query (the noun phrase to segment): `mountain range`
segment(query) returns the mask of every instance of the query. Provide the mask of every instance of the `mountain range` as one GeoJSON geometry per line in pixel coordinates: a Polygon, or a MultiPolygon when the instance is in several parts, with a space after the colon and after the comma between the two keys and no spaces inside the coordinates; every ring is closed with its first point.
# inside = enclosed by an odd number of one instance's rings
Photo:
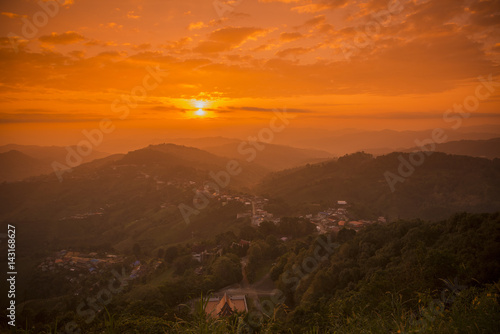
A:
{"type": "MultiPolygon", "coordinates": [[[[440,152],[457,155],[463,155],[475,157],[482,157],[490,159],[500,158],[500,138],[492,138],[494,139],[482,140],[466,140],[454,141],[438,144],[436,144],[435,151],[440,152]]],[[[422,149],[418,147],[414,147],[409,149],[403,150],[405,152],[409,152],[421,150],[422,149]]]]}
{"type": "Polygon", "coordinates": [[[278,145],[270,143],[260,143],[259,147],[263,149],[256,148],[248,141],[222,137],[207,137],[203,138],[176,139],[173,141],[177,144],[196,147],[219,156],[235,159],[247,158],[244,154],[246,150],[254,148],[256,153],[255,157],[252,161],[270,170],[275,171],[300,166],[309,163],[323,161],[333,158],[333,154],[323,150],[299,148],[285,145],[278,145]]]}
{"type": "Polygon", "coordinates": [[[331,207],[341,200],[352,204],[351,212],[357,212],[360,219],[370,217],[385,216],[391,219],[406,218],[441,219],[457,211],[480,212],[492,212],[500,209],[500,159],[490,159],[453,155],[437,152],[419,153],[423,158],[413,165],[410,161],[418,161],[410,153],[396,152],[376,157],[362,152],[351,155],[347,155],[335,160],[271,174],[257,188],[258,193],[276,200],[279,210],[292,210],[297,214],[311,213],[315,210],[331,207]],[[279,208],[280,202],[285,208],[279,208]]]}
{"type": "MultiPolygon", "coordinates": [[[[290,129],[277,135],[272,143],[253,143],[246,139],[240,139],[221,137],[183,138],[158,139],[150,140],[151,144],[169,143],[197,148],[221,157],[250,162],[270,171],[277,171],[323,161],[346,154],[363,151],[376,155],[388,154],[395,151],[408,152],[421,149],[415,146],[415,141],[430,138],[430,130],[420,131],[396,131],[392,130],[370,131],[347,129],[336,131],[313,129],[290,129]]],[[[47,147],[32,145],[9,145],[0,146],[0,182],[18,181],[30,177],[53,172],[52,162],[65,163],[69,150],[76,150],[75,146],[63,147],[53,146],[47,147]]],[[[435,151],[453,154],[493,158],[500,158],[498,134],[500,130],[494,126],[483,128],[469,127],[446,133],[448,142],[436,145],[435,151]]],[[[83,157],[82,163],[109,156],[109,153],[94,150],[89,156],[83,157]]],[[[117,152],[110,148],[109,152],[117,152]]]]}
{"type": "MultiPolygon", "coordinates": [[[[393,193],[386,172],[399,175],[401,160],[410,161],[410,153],[400,152],[377,157],[364,153],[357,153],[321,162],[274,172],[254,162],[250,163],[242,159],[237,162],[239,173],[229,175],[228,168],[229,158],[221,157],[197,148],[171,144],[158,144],[124,154],[115,154],[86,163],[62,174],[62,183],[54,173],[30,178],[22,182],[0,183],[0,222],[21,222],[33,231],[32,243],[49,242],[63,248],[74,242],[82,245],[111,244],[115,249],[124,250],[139,240],[152,245],[190,239],[192,233],[210,234],[227,231],[237,222],[236,214],[247,209],[242,205],[223,206],[218,200],[211,200],[208,206],[192,217],[192,224],[187,226],[179,210],[179,203],[195,207],[195,196],[209,184],[233,195],[242,193],[263,195],[270,200],[266,209],[280,217],[314,213],[332,206],[340,200],[348,201],[352,215],[360,219],[369,219],[383,216],[391,220],[399,218],[424,218],[439,219],[455,211],[490,212],[500,209],[500,160],[452,155],[436,152],[426,157],[424,162],[395,184],[393,193]]],[[[20,154],[10,152],[18,159],[20,154]]]]}
{"type": "MultiPolygon", "coordinates": [[[[18,181],[30,177],[53,172],[52,163],[56,161],[64,163],[68,154],[68,150],[76,150],[76,146],[63,147],[53,146],[20,145],[12,144],[0,146],[0,182],[8,181],[6,182],[18,181]]],[[[82,158],[83,163],[108,156],[108,153],[93,150],[90,154],[82,158]]]]}

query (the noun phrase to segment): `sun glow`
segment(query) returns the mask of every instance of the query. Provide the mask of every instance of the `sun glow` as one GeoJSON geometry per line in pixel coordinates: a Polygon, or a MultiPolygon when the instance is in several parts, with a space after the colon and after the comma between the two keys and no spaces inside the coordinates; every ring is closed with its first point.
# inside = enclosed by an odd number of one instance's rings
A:
{"type": "Polygon", "coordinates": [[[193,105],[198,108],[201,109],[206,106],[207,102],[206,101],[198,100],[193,100],[193,105]]]}
{"type": "Polygon", "coordinates": [[[208,112],[203,108],[207,107],[208,103],[207,101],[201,100],[194,100],[194,99],[190,101],[190,104],[196,108],[198,108],[196,110],[192,110],[192,111],[191,115],[195,117],[206,117],[208,116],[208,112]]]}
{"type": "Polygon", "coordinates": [[[206,111],[204,111],[204,110],[200,108],[200,110],[199,108],[196,112],[195,110],[195,115],[200,116],[204,116],[206,115],[206,111]]]}

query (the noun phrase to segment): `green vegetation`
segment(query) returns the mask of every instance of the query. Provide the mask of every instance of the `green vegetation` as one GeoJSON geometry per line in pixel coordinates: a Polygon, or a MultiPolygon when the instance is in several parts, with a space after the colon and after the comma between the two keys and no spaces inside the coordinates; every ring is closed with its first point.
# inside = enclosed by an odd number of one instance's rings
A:
{"type": "Polygon", "coordinates": [[[160,145],[75,170],[62,184],[46,176],[18,183],[0,185],[0,220],[16,225],[18,236],[16,240],[19,279],[16,283],[17,323],[22,333],[51,333],[74,327],[85,333],[411,333],[495,333],[499,327],[500,231],[500,214],[456,214],[445,220],[436,219],[451,211],[496,211],[499,206],[499,161],[434,153],[392,194],[383,176],[384,171],[397,168],[397,154],[375,158],[360,152],[337,160],[273,174],[259,189],[271,195],[266,209],[282,217],[279,223],[264,221],[257,227],[252,226],[249,218],[236,218],[238,213],[249,211],[248,196],[235,200],[237,192],[215,198],[186,224],[176,206],[180,203],[192,204],[194,194],[202,190],[208,171],[222,166],[210,154],[175,146],[160,145]],[[359,231],[341,229],[338,233],[318,235],[315,225],[305,218],[291,216],[297,213],[315,213],[337,201],[348,200],[350,218],[389,217],[390,224],[370,224],[359,231]],[[208,295],[239,284],[248,295],[249,313],[220,319],[207,318],[202,309],[208,295]],[[87,258],[55,256],[63,249],[84,254],[87,258]],[[429,221],[411,219],[416,216],[427,217],[429,221]]]}
{"type": "Polygon", "coordinates": [[[301,280],[298,285],[285,284],[282,274],[313,254],[313,246],[296,254],[285,254],[279,262],[280,268],[272,274],[277,278],[277,285],[287,298],[286,303],[295,307],[286,318],[286,327],[297,333],[313,328],[319,328],[321,333],[402,332],[457,333],[495,333],[500,325],[499,291],[500,267],[498,260],[500,253],[499,214],[468,215],[460,214],[441,222],[401,221],[386,225],[374,225],[363,230],[346,242],[326,261],[322,262],[317,270],[301,280]]]}
{"type": "Polygon", "coordinates": [[[258,188],[258,192],[268,198],[274,199],[266,209],[271,212],[280,213],[286,210],[288,215],[310,214],[330,207],[339,200],[344,200],[351,204],[349,211],[360,219],[372,219],[383,216],[393,220],[400,218],[409,219],[417,218],[434,220],[443,219],[456,212],[462,211],[473,212],[496,212],[500,207],[500,159],[491,160],[464,156],[456,156],[435,152],[425,158],[424,162],[415,168],[414,172],[402,182],[398,182],[393,193],[383,174],[388,171],[398,175],[399,159],[400,154],[407,162],[410,158],[408,153],[393,153],[375,158],[371,155],[360,152],[342,157],[337,160],[274,173],[267,177],[258,188]]]}
{"type": "MultiPolygon", "coordinates": [[[[279,292],[277,297],[261,298],[261,311],[254,306],[249,314],[237,314],[228,318],[214,319],[206,316],[204,310],[209,292],[242,280],[238,251],[226,246],[223,255],[204,262],[203,274],[196,273],[199,262],[183,261],[190,249],[187,245],[170,248],[166,253],[178,255],[171,265],[177,273],[172,273],[161,286],[153,286],[145,282],[133,282],[89,323],[73,312],[33,314],[28,319],[29,326],[35,325],[35,329],[22,330],[26,333],[52,333],[55,325],[62,329],[69,321],[75,321],[85,333],[385,333],[496,333],[500,327],[500,229],[500,214],[468,214],[462,213],[440,222],[429,222],[417,220],[401,220],[393,223],[372,225],[358,232],[344,229],[336,235],[315,235],[310,233],[286,242],[277,239],[281,225],[275,226],[274,234],[269,232],[270,224],[264,224],[255,231],[254,238],[247,253],[248,261],[256,267],[269,261],[274,261],[270,276],[279,292]],[[192,306],[184,305],[189,299],[202,295],[192,306]],[[37,326],[36,320],[43,322],[51,318],[51,325],[37,326]],[[319,255],[321,259],[315,263],[311,259],[319,255]],[[331,245],[331,252],[323,245],[331,245]]],[[[236,234],[228,232],[206,241],[206,245],[215,245],[216,240],[237,239],[236,234]]],[[[294,230],[307,222],[294,219],[285,219],[283,224],[294,230]]],[[[76,306],[79,301],[77,297],[71,305],[76,306]]]]}

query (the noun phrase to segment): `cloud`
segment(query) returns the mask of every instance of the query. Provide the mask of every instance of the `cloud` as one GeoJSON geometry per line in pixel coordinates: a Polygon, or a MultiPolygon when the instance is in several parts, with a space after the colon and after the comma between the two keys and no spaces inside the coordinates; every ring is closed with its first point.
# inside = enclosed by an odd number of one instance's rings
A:
{"type": "MultiPolygon", "coordinates": [[[[58,89],[67,92],[103,92],[111,90],[120,94],[130,93],[131,88],[141,82],[146,74],[145,68],[158,66],[168,71],[169,76],[154,92],[155,96],[168,96],[172,98],[183,98],[193,96],[201,92],[217,92],[222,98],[274,98],[309,95],[314,96],[332,94],[378,94],[384,96],[396,96],[404,94],[429,94],[449,91],[477,81],[478,76],[498,72],[497,63],[485,53],[484,44],[473,39],[461,30],[441,30],[436,33],[422,29],[419,36],[406,21],[387,28],[385,38],[357,51],[349,61],[344,60],[335,39],[329,45],[335,49],[330,50],[318,49],[316,53],[331,52],[332,57],[316,61],[311,47],[304,45],[300,48],[281,48],[274,58],[245,58],[250,52],[232,52],[220,57],[204,57],[199,54],[188,53],[192,43],[189,38],[174,40],[165,47],[170,55],[152,52],[143,52],[139,55],[130,56],[119,52],[101,54],[95,57],[91,51],[86,59],[83,54],[64,54],[49,50],[35,51],[20,49],[17,54],[10,48],[0,48],[1,67],[0,72],[4,84],[10,87],[58,89]],[[307,56],[309,62],[300,62],[292,57],[307,56]],[[174,53],[180,49],[189,50],[178,56],[174,53]],[[229,54],[238,54],[242,57],[228,58],[229,54]]],[[[247,41],[267,33],[265,29],[225,27],[208,34],[204,42],[210,42],[214,52],[233,50],[247,41]]],[[[308,21],[311,26],[324,24],[324,18],[320,16],[308,21]]],[[[335,38],[350,38],[347,32],[337,31],[335,38]]]]}
{"type": "MultiPolygon", "coordinates": [[[[68,8],[73,5],[74,5],[74,0],[55,0],[58,5],[62,6],[66,8],[68,8]]],[[[40,0],[40,2],[53,2],[54,0],[40,0]]]]}
{"type": "Polygon", "coordinates": [[[203,41],[198,44],[198,46],[193,49],[194,52],[201,53],[216,53],[229,50],[233,47],[231,45],[227,43],[223,43],[214,41],[203,41]]]}
{"type": "MultiPolygon", "coordinates": [[[[213,109],[208,109],[206,110],[221,113],[226,113],[238,111],[244,111],[265,112],[273,112],[279,109],[275,108],[265,108],[249,106],[238,107],[236,106],[228,106],[228,107],[213,109]]],[[[309,113],[310,111],[311,110],[304,109],[290,108],[286,108],[286,111],[292,113],[309,113]]]]}
{"type": "Polygon", "coordinates": [[[163,105],[158,105],[156,106],[150,107],[149,110],[157,111],[162,112],[177,112],[184,113],[187,111],[191,110],[192,109],[187,109],[181,108],[171,105],[167,106],[163,105]]]}
{"type": "Polygon", "coordinates": [[[135,19],[139,19],[141,16],[136,14],[134,11],[129,11],[127,14],[127,18],[137,20],[135,19]]]}
{"type": "Polygon", "coordinates": [[[209,34],[208,40],[200,42],[197,47],[192,50],[198,53],[214,53],[231,50],[245,43],[247,40],[254,39],[267,33],[267,30],[251,27],[227,27],[216,30],[209,34]]]}
{"type": "Polygon", "coordinates": [[[27,44],[30,41],[20,38],[22,37],[17,36],[14,36],[10,37],[0,37],[0,47],[4,47],[11,48],[15,47],[16,48],[22,49],[26,48],[27,44]]]}
{"type": "MultiPolygon", "coordinates": [[[[328,101],[358,100],[358,96],[374,96],[373,100],[356,107],[318,107],[325,115],[338,110],[339,114],[358,113],[394,110],[403,98],[414,99],[415,104],[400,107],[415,111],[418,107],[437,109],[447,100],[459,102],[468,94],[467,87],[476,85],[478,77],[492,73],[498,82],[500,46],[499,42],[499,1],[481,0],[398,0],[405,5],[403,11],[390,17],[390,22],[371,36],[368,45],[356,47],[355,37],[359,31],[364,32],[378,10],[387,10],[389,0],[350,1],[347,8],[345,1],[297,0],[277,0],[271,5],[243,0],[240,9],[251,12],[253,16],[237,19],[230,15],[222,21],[214,14],[182,16],[188,8],[183,5],[163,13],[150,6],[144,12],[132,7],[114,11],[116,3],[111,1],[108,8],[98,10],[110,14],[104,19],[88,1],[75,2],[79,6],[90,6],[81,12],[96,14],[76,19],[79,13],[62,9],[54,24],[65,29],[39,30],[40,42],[27,43],[17,37],[0,39],[0,56],[1,98],[17,99],[2,103],[3,111],[18,112],[22,120],[60,120],[65,118],[57,112],[69,112],[80,102],[66,103],[63,99],[94,96],[109,99],[108,103],[88,105],[73,117],[92,118],[85,110],[110,114],[110,103],[143,82],[148,67],[165,69],[169,73],[160,85],[148,94],[147,100],[155,102],[138,108],[140,112],[182,118],[183,109],[170,106],[165,98],[189,99],[201,92],[215,96],[214,100],[239,102],[226,102],[231,107],[220,107],[216,112],[249,113],[266,117],[270,103],[294,100],[299,108],[316,108],[303,101],[328,101]],[[19,106],[37,106],[57,109],[62,104],[61,109],[51,112],[16,111],[19,106]],[[355,47],[352,57],[347,61],[339,47],[343,41],[355,47]],[[191,22],[205,29],[185,30],[191,22]],[[25,102],[34,97],[45,98],[45,102],[25,102]],[[11,41],[25,45],[14,52],[11,41]],[[334,6],[340,6],[338,11],[328,12],[334,6]],[[390,102],[382,107],[378,99],[390,102]],[[281,29],[271,33],[271,26],[281,29]],[[143,16],[138,20],[128,16],[143,16]],[[96,54],[105,50],[114,52],[96,54]]],[[[14,15],[3,13],[0,19],[13,32],[21,33],[22,23],[16,13],[34,13],[21,7],[4,8],[14,15]]],[[[499,102],[498,97],[481,105],[481,113],[492,112],[499,102]]],[[[409,118],[432,117],[428,114],[400,115],[409,118]]],[[[395,118],[390,115],[376,114],[380,118],[395,118]]],[[[38,10],[37,1],[28,1],[38,10]]],[[[209,0],[206,10],[213,10],[209,0]]]]}
{"type": "Polygon", "coordinates": [[[303,0],[259,0],[259,2],[266,3],[278,2],[285,3],[296,3],[301,1],[303,0]]]}
{"type": "Polygon", "coordinates": [[[106,51],[98,54],[94,57],[89,59],[97,59],[101,60],[103,59],[107,59],[111,60],[111,59],[115,60],[123,58],[126,54],[125,52],[113,51],[106,51]]]}
{"type": "Polygon", "coordinates": [[[470,19],[472,23],[477,25],[484,26],[500,26],[500,1],[494,0],[489,0],[477,1],[477,0],[471,4],[468,11],[472,14],[470,19]]]}
{"type": "Polygon", "coordinates": [[[283,42],[290,42],[305,37],[301,33],[295,32],[292,33],[284,32],[280,34],[280,41],[283,42]]]}
{"type": "Polygon", "coordinates": [[[226,17],[222,17],[224,18],[214,19],[210,20],[208,23],[204,23],[203,21],[194,22],[190,23],[187,29],[191,31],[192,30],[196,30],[208,27],[211,27],[220,25],[229,19],[226,17]]]}
{"type": "Polygon", "coordinates": [[[329,33],[334,31],[334,26],[329,23],[326,22],[327,20],[325,15],[318,15],[313,18],[306,21],[301,25],[295,27],[295,29],[305,28],[312,32],[313,29],[320,33],[329,33]]]}
{"type": "Polygon", "coordinates": [[[277,44],[271,43],[265,43],[267,44],[263,44],[257,47],[250,51],[254,52],[257,52],[271,50],[279,47],[281,45],[277,44]]]}
{"type": "Polygon", "coordinates": [[[68,53],[68,55],[69,55],[76,58],[83,59],[85,55],[85,52],[81,50],[74,50],[68,53]]]}
{"type": "Polygon", "coordinates": [[[115,30],[119,30],[123,28],[123,25],[120,25],[115,22],[109,22],[105,24],[102,24],[98,25],[102,28],[107,28],[115,30]]]}
{"type": "Polygon", "coordinates": [[[300,13],[314,13],[326,10],[331,8],[326,4],[306,4],[308,5],[303,5],[294,7],[290,10],[300,13]]]}
{"type": "MultiPolygon", "coordinates": [[[[400,111],[396,112],[381,113],[371,114],[334,114],[328,115],[329,118],[348,119],[373,119],[408,120],[416,120],[421,119],[425,120],[430,119],[443,119],[443,112],[409,112],[400,111]]],[[[496,118],[500,117],[500,114],[490,113],[481,113],[475,112],[473,115],[474,118],[496,118]]]]}
{"type": "Polygon", "coordinates": [[[171,41],[166,44],[160,45],[160,47],[165,49],[169,51],[169,53],[176,54],[181,54],[189,52],[191,52],[185,48],[188,44],[192,42],[192,38],[190,37],[183,37],[178,40],[174,41],[171,41]]]}
{"type": "Polygon", "coordinates": [[[225,28],[219,29],[210,34],[209,39],[215,41],[223,43],[227,43],[233,45],[239,45],[246,41],[246,40],[251,39],[265,32],[265,30],[256,28],[246,27],[229,27],[225,28]]]}
{"type": "Polygon", "coordinates": [[[144,51],[150,49],[152,47],[150,43],[144,43],[137,45],[133,45],[132,48],[133,50],[138,51],[144,51]]]}
{"type": "MultiPolygon", "coordinates": [[[[62,5],[66,7],[68,7],[74,4],[74,0],[64,0],[64,3],[62,5]]],[[[51,1],[49,0],[44,0],[45,2],[47,1],[51,1]]]]}
{"type": "Polygon", "coordinates": [[[65,45],[72,44],[85,40],[85,37],[73,31],[69,31],[64,33],[60,34],[53,32],[49,35],[45,35],[40,37],[39,40],[44,43],[53,44],[58,44],[65,45]]]}
{"type": "Polygon", "coordinates": [[[347,20],[351,22],[356,22],[356,25],[348,25],[337,31],[330,28],[329,32],[331,45],[342,44],[350,46],[365,43],[362,47],[354,48],[353,52],[371,56],[378,49],[382,50],[391,46],[393,40],[405,41],[429,39],[431,41],[437,37],[447,37],[451,40],[461,39],[463,43],[472,42],[473,51],[479,48],[486,50],[491,50],[491,42],[495,35],[500,34],[500,2],[487,0],[470,0],[467,7],[463,1],[449,0],[433,0],[417,2],[413,1],[399,2],[399,6],[391,8],[396,11],[391,15],[388,10],[390,5],[382,0],[372,0],[358,4],[359,10],[347,20]],[[487,24],[483,26],[481,22],[487,24]]]}
{"type": "Polygon", "coordinates": [[[28,16],[26,15],[22,15],[9,12],[1,12],[1,16],[2,15],[6,16],[12,19],[19,18],[25,18],[28,16]]]}
{"type": "Polygon", "coordinates": [[[208,26],[203,22],[201,21],[198,22],[194,22],[189,24],[188,29],[189,30],[194,30],[201,29],[208,26]]]}
{"type": "Polygon", "coordinates": [[[290,9],[299,13],[314,13],[326,10],[330,10],[339,8],[344,7],[348,4],[348,0],[323,0],[319,1],[303,0],[259,0],[259,2],[267,3],[276,2],[295,5],[290,9]]]}
{"type": "Polygon", "coordinates": [[[50,109],[24,108],[22,109],[18,109],[13,113],[0,112],[0,123],[55,123],[78,122],[97,122],[103,119],[101,116],[89,114],[79,113],[77,118],[74,113],[63,113],[50,109]]]}
{"type": "Polygon", "coordinates": [[[276,55],[276,56],[280,57],[295,56],[301,55],[312,51],[316,49],[314,48],[308,48],[300,47],[296,47],[294,48],[288,48],[277,52],[276,55]]]}
{"type": "Polygon", "coordinates": [[[117,46],[117,43],[112,41],[107,41],[93,40],[89,40],[83,45],[90,46],[98,46],[102,47],[117,46]]]}
{"type": "Polygon", "coordinates": [[[226,58],[231,61],[240,62],[249,62],[254,59],[253,58],[253,57],[249,55],[245,55],[245,56],[238,54],[230,54],[229,56],[228,54],[226,58]]]}
{"type": "Polygon", "coordinates": [[[326,22],[326,16],[324,15],[318,15],[313,18],[306,21],[302,24],[298,26],[294,27],[297,29],[304,28],[314,28],[325,24],[326,22]]]}

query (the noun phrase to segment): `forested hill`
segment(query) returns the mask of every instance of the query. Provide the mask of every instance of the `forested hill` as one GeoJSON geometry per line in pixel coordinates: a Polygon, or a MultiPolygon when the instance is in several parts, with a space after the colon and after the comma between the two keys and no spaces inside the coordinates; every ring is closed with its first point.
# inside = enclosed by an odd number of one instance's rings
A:
{"type": "Polygon", "coordinates": [[[358,212],[361,217],[374,216],[385,216],[391,219],[406,218],[442,219],[457,211],[480,212],[492,212],[500,209],[500,160],[451,155],[435,152],[430,155],[424,155],[424,161],[418,166],[408,166],[410,159],[410,153],[393,153],[375,158],[371,155],[359,152],[332,161],[274,173],[265,179],[257,189],[259,193],[274,199],[284,207],[302,214],[308,213],[312,204],[328,207],[339,200],[347,200],[352,206],[351,212],[358,212]]]}
{"type": "MultiPolygon", "coordinates": [[[[182,221],[177,205],[181,203],[191,203],[194,195],[193,189],[202,188],[206,181],[216,182],[210,175],[214,173],[227,173],[227,165],[229,160],[195,148],[168,144],[150,146],[122,155],[115,155],[78,166],[71,171],[60,171],[61,183],[55,173],[31,178],[22,182],[4,183],[0,184],[0,219],[12,221],[39,221],[41,216],[45,220],[52,220],[56,221],[79,214],[106,210],[116,216],[119,211],[121,215],[117,221],[141,219],[149,214],[165,216],[167,220],[182,221]],[[172,207],[172,213],[166,214],[164,206],[172,207]]],[[[230,177],[226,189],[243,189],[257,183],[268,172],[265,168],[244,161],[240,163],[241,174],[230,177]]]]}
{"type": "MultiPolygon", "coordinates": [[[[465,155],[477,157],[483,157],[491,159],[496,158],[500,158],[500,138],[492,138],[494,139],[482,140],[466,140],[454,141],[438,144],[436,144],[436,151],[450,154],[461,155],[465,155]]],[[[419,148],[415,147],[404,151],[407,152],[411,152],[419,148]]]]}
{"type": "Polygon", "coordinates": [[[286,299],[286,303],[295,309],[287,315],[286,327],[294,333],[303,333],[314,328],[319,333],[497,333],[500,325],[498,297],[500,272],[500,234],[498,213],[473,215],[462,213],[440,222],[400,221],[384,225],[374,225],[357,233],[351,230],[345,230],[330,239],[339,247],[336,252],[318,265],[318,269],[305,276],[296,274],[299,267],[306,273],[315,255],[315,246],[329,243],[325,236],[319,236],[324,240],[300,247],[281,256],[272,270],[271,275],[286,299]]]}

